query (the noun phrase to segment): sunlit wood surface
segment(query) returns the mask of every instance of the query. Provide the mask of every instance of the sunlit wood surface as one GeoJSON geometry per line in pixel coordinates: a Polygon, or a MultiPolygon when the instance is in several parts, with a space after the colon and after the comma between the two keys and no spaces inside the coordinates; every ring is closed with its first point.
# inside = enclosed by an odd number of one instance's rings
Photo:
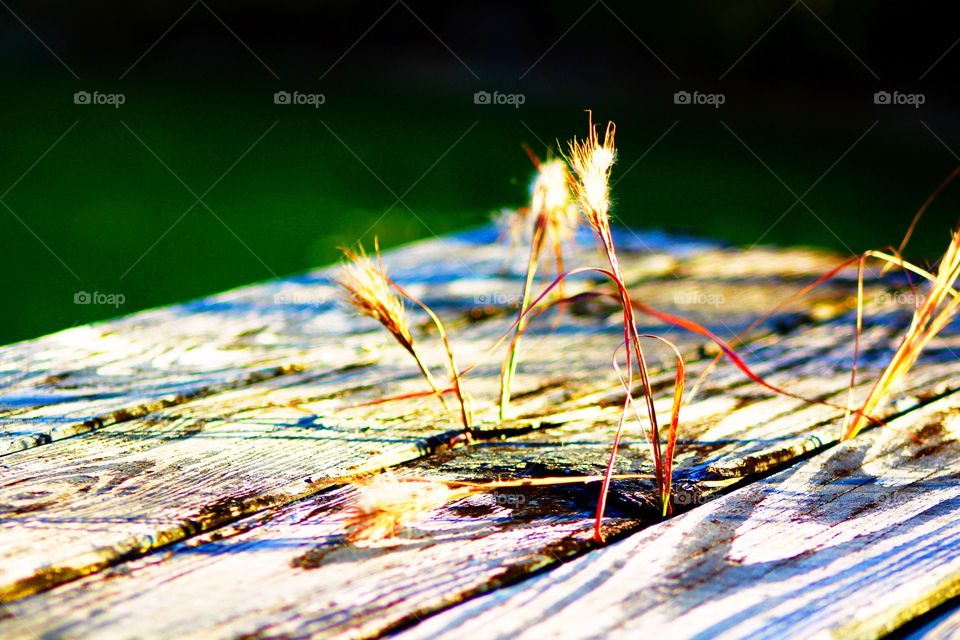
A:
{"type": "MultiPolygon", "coordinates": [[[[370,403],[425,390],[413,361],[371,320],[358,318],[340,304],[329,268],[0,348],[0,637],[373,637],[395,632],[409,638],[518,637],[882,637],[901,627],[920,637],[943,637],[958,625],[948,601],[960,592],[960,334],[951,328],[931,344],[882,416],[889,424],[838,444],[841,410],[774,394],[722,360],[683,410],[675,479],[675,517],[659,519],[649,480],[615,482],[606,521],[612,542],[603,547],[590,540],[597,485],[525,488],[471,496],[435,511],[396,538],[369,545],[345,538],[344,509],[358,497],[356,487],[327,480],[391,467],[400,476],[471,480],[595,474],[603,471],[624,396],[610,360],[622,336],[616,307],[600,298],[579,302],[538,316],[523,343],[510,420],[496,420],[502,350],[487,352],[514,320],[526,256],[497,243],[493,230],[483,229],[386,252],[390,275],[443,316],[461,364],[480,363],[463,382],[474,399],[479,437],[464,447],[457,421],[432,397],[370,403]],[[938,605],[936,621],[922,618],[938,605]]],[[[702,323],[727,341],[844,257],[804,249],[736,248],[662,234],[622,231],[618,235],[624,271],[636,300],[702,323]]],[[[836,404],[846,404],[854,342],[855,267],[801,299],[792,301],[747,333],[738,351],[758,375],[797,394],[836,404]]],[[[862,399],[896,346],[910,317],[904,279],[892,273],[866,281],[867,315],[855,399],[862,399]]],[[[690,386],[717,351],[707,339],[640,315],[641,332],[661,334],[676,343],[686,358],[690,386]]],[[[648,347],[658,409],[670,411],[673,353],[651,343],[648,347]]],[[[619,473],[649,472],[652,466],[639,425],[631,422],[618,465],[619,473]]],[[[444,361],[423,315],[410,310],[420,344],[440,377],[444,361]]],[[[590,238],[584,235],[567,266],[603,265],[590,238]]],[[[600,279],[582,275],[567,282],[568,295],[605,286],[600,279]]]]}

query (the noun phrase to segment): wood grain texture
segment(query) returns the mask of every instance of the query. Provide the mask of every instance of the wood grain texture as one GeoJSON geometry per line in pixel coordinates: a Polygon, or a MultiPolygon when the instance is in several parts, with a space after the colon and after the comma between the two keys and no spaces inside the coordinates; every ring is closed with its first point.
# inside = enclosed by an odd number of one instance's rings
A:
{"type": "MultiPolygon", "coordinates": [[[[28,628],[53,636],[185,634],[210,635],[375,635],[584,552],[595,488],[549,498],[565,508],[516,509],[479,496],[434,515],[408,545],[360,552],[342,539],[342,505],[352,500],[352,489],[324,490],[326,479],[414,462],[408,473],[446,473],[458,478],[598,472],[602,469],[624,394],[609,364],[618,341],[617,308],[599,298],[550,312],[529,331],[515,383],[514,417],[502,424],[495,417],[501,355],[484,359],[489,348],[511,325],[522,255],[507,273],[503,247],[489,245],[490,230],[406,247],[385,256],[393,275],[446,319],[461,363],[480,363],[464,383],[475,399],[479,441],[472,446],[443,453],[459,441],[457,421],[429,397],[372,405],[388,396],[423,391],[424,385],[405,353],[369,320],[355,319],[337,305],[327,270],[196,301],[1,349],[0,457],[0,597],[11,608],[0,632],[28,628]],[[221,599],[202,598],[226,583],[237,586],[221,599]]],[[[727,363],[719,365],[685,411],[677,467],[679,507],[699,506],[732,482],[742,482],[835,442],[840,410],[772,394],[727,363]]],[[[767,309],[837,263],[837,257],[805,250],[737,250],[655,234],[625,235],[622,261],[635,296],[651,306],[698,320],[729,340],[767,309]]],[[[751,333],[741,351],[752,367],[771,382],[825,402],[845,403],[853,333],[850,309],[854,274],[848,270],[835,283],[783,309],[751,333]]],[[[949,331],[932,346],[884,416],[911,415],[919,406],[956,389],[958,335],[949,331]]],[[[890,277],[868,283],[872,323],[864,334],[863,377],[855,393],[860,398],[895,346],[909,314],[881,299],[896,281],[890,277]]],[[[612,522],[629,529],[648,517],[651,485],[636,482],[616,484],[612,522]]],[[[695,376],[714,352],[705,338],[641,315],[641,330],[670,336],[685,355],[695,376]]],[[[672,379],[672,352],[651,346],[649,354],[659,411],[668,413],[672,379]]],[[[638,425],[631,425],[619,470],[648,472],[650,464],[638,425]]],[[[441,373],[443,357],[420,316],[413,314],[428,361],[441,373]]],[[[600,263],[588,237],[570,264],[600,263]]],[[[583,278],[568,285],[572,294],[597,284],[583,278]]]]}
{"type": "MultiPolygon", "coordinates": [[[[254,422],[272,425],[269,434],[250,432],[251,442],[232,443],[222,454],[224,439],[186,444],[172,430],[163,442],[137,444],[137,459],[182,460],[188,450],[207,466],[152,466],[131,495],[105,495],[99,513],[116,513],[112,539],[75,518],[69,526],[84,537],[66,538],[58,527],[48,532],[40,529],[51,517],[48,509],[22,514],[16,522],[35,531],[42,549],[63,548],[61,563],[96,561],[81,580],[8,604],[11,617],[1,631],[24,624],[42,634],[84,637],[101,633],[131,638],[149,631],[162,635],[194,634],[199,637],[234,637],[246,634],[370,637],[424,616],[591,549],[589,527],[597,488],[544,490],[536,496],[512,492],[470,498],[437,513],[408,533],[401,543],[360,549],[344,540],[342,507],[354,498],[349,488],[305,497],[316,490],[302,485],[305,468],[316,478],[345,472],[332,457],[327,468],[317,464],[325,449],[309,432],[280,427],[282,419],[311,406],[288,407],[255,408],[248,414],[241,408],[246,389],[220,400],[210,399],[176,408],[216,416],[226,403],[236,411],[223,425],[228,438],[236,437],[238,426],[254,422]],[[105,571],[94,572],[121,557],[114,551],[140,527],[155,526],[160,513],[179,528],[165,538],[154,535],[158,545],[186,537],[185,543],[105,571]],[[213,527],[268,506],[275,509],[202,536],[194,513],[222,493],[235,496],[227,512],[207,525],[213,527]],[[243,575],[242,586],[219,597],[200,597],[218,591],[229,575],[243,575]],[[160,492],[165,482],[170,485],[155,504],[144,503],[142,495],[160,492]],[[241,480],[203,470],[228,466],[241,480]],[[119,515],[134,511],[153,516],[140,521],[119,515]],[[90,556],[95,543],[115,557],[90,556]],[[253,486],[254,494],[236,495],[253,486]]],[[[402,469],[408,475],[470,479],[598,473],[604,466],[618,408],[562,398],[562,388],[543,393],[560,404],[539,431],[435,454],[402,469]]],[[[756,446],[757,432],[776,440],[766,426],[778,422],[780,431],[802,439],[809,407],[795,400],[759,396],[756,385],[728,386],[727,393],[707,393],[687,410],[692,431],[678,452],[678,508],[697,511],[731,481],[707,482],[697,480],[716,459],[734,459],[740,449],[756,446]]],[[[623,530],[640,527],[650,515],[653,491],[649,482],[616,482],[608,525],[623,530]]],[[[780,374],[798,383],[817,370],[823,383],[823,346],[808,337],[789,349],[781,339],[777,355],[792,354],[780,374]]],[[[890,455],[909,442],[899,424],[930,419],[958,399],[949,394],[946,399],[910,413],[891,426],[890,455]]],[[[651,471],[643,440],[634,430],[625,442],[619,472],[651,471]]],[[[957,377],[934,360],[920,367],[926,381],[957,377]]],[[[310,384],[299,382],[261,395],[261,400],[274,394],[310,392],[310,384]]],[[[49,551],[17,551],[15,557],[36,562],[52,557],[49,551]]],[[[127,441],[109,455],[115,465],[127,464],[127,441]]],[[[342,466],[371,453],[346,437],[354,450],[342,466]]],[[[839,412],[827,409],[815,419],[829,421],[835,434],[839,412]]],[[[849,489],[849,475],[839,479],[825,476],[823,491],[837,482],[849,489]]],[[[60,443],[18,456],[39,456],[72,443],[60,443]]],[[[120,429],[111,427],[77,441],[96,441],[120,429]]],[[[69,501],[57,512],[65,520],[78,510],[69,501]]],[[[380,457],[377,464],[400,463],[404,456],[393,452],[394,460],[380,457]]],[[[839,328],[827,325],[811,330],[832,336],[839,328]]],[[[846,376],[835,372],[832,383],[842,389],[846,376]]],[[[408,418],[413,440],[420,415],[408,418]]],[[[350,385],[346,379],[327,381],[331,388],[350,385]]],[[[714,384],[726,384],[732,376],[720,373],[714,384]]],[[[131,558],[149,551],[143,548],[126,553],[131,558]]],[[[815,472],[792,471],[798,479],[815,472]]],[[[407,460],[418,456],[410,446],[407,460]]]]}
{"type": "MultiPolygon", "coordinates": [[[[385,382],[394,394],[415,391],[423,386],[399,347],[383,347],[376,363],[331,374],[300,373],[179,405],[72,439],[7,457],[0,492],[0,595],[8,600],[39,591],[266,508],[281,505],[316,491],[305,479],[320,480],[387,467],[424,456],[456,437],[458,424],[432,400],[414,400],[374,406],[355,406],[382,396],[385,382]]],[[[694,483],[723,461],[729,464],[777,442],[807,442],[811,428],[839,417],[840,411],[770,394],[754,383],[742,385],[743,375],[721,370],[705,388],[703,396],[684,410],[684,446],[677,461],[677,483],[694,483]]],[[[495,422],[496,370],[470,378],[468,387],[487,402],[476,402],[483,430],[498,438],[546,427],[546,443],[564,444],[565,433],[551,437],[550,432],[564,426],[593,441],[593,473],[598,472],[618,418],[621,392],[608,377],[598,394],[596,375],[587,386],[573,383],[608,365],[581,350],[589,341],[578,341],[541,366],[552,369],[553,385],[532,388],[519,396],[515,407],[522,417],[505,426],[495,422]]],[[[833,384],[832,400],[844,401],[846,379],[838,352],[849,348],[833,340],[841,329],[829,322],[798,335],[782,338],[755,351],[769,379],[802,393],[821,394],[833,384]],[[829,377],[823,367],[832,357],[838,363],[829,377]]],[[[927,389],[956,380],[956,370],[934,358],[919,363],[917,382],[927,389]]],[[[634,453],[622,471],[649,471],[646,448],[638,431],[632,429],[624,446],[634,453]]],[[[657,402],[660,412],[668,412],[670,389],[666,386],[657,402]]],[[[834,425],[812,446],[822,446],[837,437],[834,425]]],[[[544,385],[543,373],[517,382],[544,385]]],[[[810,448],[775,459],[779,465],[810,448]]],[[[521,442],[515,465],[528,454],[521,442]]],[[[763,471],[755,463],[740,475],[763,471]]],[[[880,343],[888,341],[889,331],[880,331],[880,343]]]]}
{"type": "Polygon", "coordinates": [[[149,556],[37,596],[8,604],[6,620],[0,621],[0,633],[13,633],[19,626],[38,636],[75,637],[225,637],[258,636],[371,637],[396,624],[455,603],[474,592],[482,592],[514,577],[553,563],[578,546],[571,539],[589,532],[590,517],[556,499],[554,506],[569,512],[528,518],[498,503],[495,495],[481,495],[454,504],[407,531],[401,539],[378,545],[356,546],[343,541],[343,506],[356,496],[347,488],[293,504],[266,522],[246,521],[174,547],[160,557],[149,556]]]}
{"type": "Polygon", "coordinates": [[[600,550],[594,551],[550,572],[474,600],[431,618],[398,636],[407,640],[430,637],[523,638],[639,637],[654,631],[672,638],[877,638],[960,591],[960,482],[956,462],[960,447],[960,406],[953,395],[891,423],[895,429],[877,429],[786,470],[600,550]],[[905,438],[904,430],[920,439],[905,438]]]}
{"type": "MultiPolygon", "coordinates": [[[[212,297],[61,332],[35,340],[0,348],[0,454],[21,450],[130,419],[161,408],[305,368],[321,370],[338,367],[381,341],[382,336],[370,337],[371,325],[347,315],[336,303],[329,268],[236,290],[212,297]]],[[[719,331],[742,329],[756,311],[837,262],[834,256],[809,251],[771,252],[779,257],[749,268],[753,261],[744,252],[657,233],[638,234],[620,230],[625,267],[635,279],[672,282],[675,287],[647,286],[649,300],[702,316],[716,304],[701,304],[702,300],[741,300],[712,310],[719,331]],[[724,275],[735,257],[745,267],[724,275]]],[[[506,253],[489,228],[431,241],[418,243],[384,254],[393,276],[451,317],[480,313],[500,317],[499,331],[510,325],[502,313],[516,298],[522,256],[514,255],[511,271],[503,271],[506,253]]],[[[600,263],[587,236],[569,258],[570,266],[600,263]]],[[[816,295],[829,306],[849,292],[849,282],[816,295]]],[[[785,322],[799,314],[799,304],[781,314],[785,322]]]]}

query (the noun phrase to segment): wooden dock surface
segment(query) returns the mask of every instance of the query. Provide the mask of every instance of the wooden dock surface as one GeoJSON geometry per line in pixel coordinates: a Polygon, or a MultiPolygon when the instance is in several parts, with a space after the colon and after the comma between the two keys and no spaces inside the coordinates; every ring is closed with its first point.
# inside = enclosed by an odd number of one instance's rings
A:
{"type": "MultiPolygon", "coordinates": [[[[401,638],[638,637],[649,631],[672,638],[883,637],[900,632],[931,639],[957,634],[960,618],[951,608],[960,588],[960,333],[952,326],[932,342],[881,417],[889,423],[840,444],[841,410],[772,393],[723,360],[683,410],[675,476],[675,516],[656,518],[651,480],[615,481],[605,522],[615,539],[603,546],[590,539],[597,484],[529,487],[468,496],[435,510],[394,538],[374,543],[350,541],[346,520],[359,489],[328,480],[389,469],[399,477],[474,480],[598,474],[604,469],[623,397],[610,357],[622,336],[616,307],[597,298],[539,316],[524,339],[511,419],[496,419],[502,349],[489,358],[488,349],[514,322],[525,257],[497,243],[492,228],[406,246],[383,254],[391,276],[443,316],[460,363],[480,363],[463,382],[473,398],[479,437],[464,446],[457,423],[433,398],[375,401],[425,390],[410,356],[371,320],[358,318],[341,305],[328,268],[0,348],[0,637],[51,638],[368,638],[397,633],[401,638]]],[[[843,258],[808,249],[732,248],[696,239],[617,230],[623,270],[635,300],[698,321],[727,341],[843,258]]],[[[796,394],[844,405],[853,351],[856,271],[853,267],[748,331],[739,351],[757,375],[796,394]]],[[[904,280],[892,273],[866,281],[867,315],[855,398],[862,399],[901,339],[913,308],[903,302],[904,280]]],[[[717,348],[703,337],[641,314],[641,332],[668,336],[683,352],[691,381],[705,369],[717,348]]],[[[649,359],[659,410],[670,412],[673,352],[650,346],[649,359]]],[[[617,472],[648,473],[653,468],[638,424],[629,424],[617,472]]],[[[440,373],[444,363],[423,315],[409,310],[428,361],[440,373]]],[[[583,236],[567,266],[603,264],[590,238],[583,236]]],[[[601,286],[585,275],[566,285],[572,294],[601,286]]]]}

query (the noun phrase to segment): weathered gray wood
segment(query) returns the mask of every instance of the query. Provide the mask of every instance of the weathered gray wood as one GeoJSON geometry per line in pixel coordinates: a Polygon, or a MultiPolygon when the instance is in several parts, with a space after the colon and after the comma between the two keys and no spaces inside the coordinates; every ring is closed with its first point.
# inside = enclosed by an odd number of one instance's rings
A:
{"type": "MultiPolygon", "coordinates": [[[[205,299],[57,333],[40,339],[0,348],[0,455],[99,428],[194,398],[306,368],[320,371],[342,366],[346,357],[378,343],[381,335],[371,340],[369,323],[356,321],[335,304],[329,269],[236,290],[205,299]]],[[[625,269],[636,278],[656,278],[675,285],[650,287],[645,299],[674,308],[679,299],[685,313],[702,316],[712,306],[697,303],[702,299],[731,301],[711,310],[718,331],[740,329],[772,300],[785,295],[796,286],[791,278],[809,278],[830,268],[838,259],[825,254],[797,251],[755,265],[745,252],[663,235],[622,233],[625,269]],[[748,296],[749,288],[729,282],[745,274],[762,279],[754,285],[760,296],[748,296]],[[737,259],[746,266],[733,273],[725,273],[737,259]],[[674,270],[683,277],[683,291],[679,286],[674,270]]],[[[502,301],[516,301],[517,275],[499,275],[506,254],[489,228],[448,238],[416,244],[388,253],[385,258],[394,276],[444,309],[464,315],[479,306],[502,307],[502,301]]],[[[579,251],[568,257],[570,265],[598,263],[590,238],[583,238],[579,251]]],[[[814,299],[837,301],[848,286],[822,290],[814,299]]]]}
{"type": "Polygon", "coordinates": [[[0,621],[0,633],[13,633],[21,624],[37,636],[84,637],[96,635],[115,637],[237,637],[249,634],[331,637],[370,637],[402,621],[454,603],[473,592],[481,592],[513,577],[556,562],[573,535],[587,531],[591,522],[581,510],[529,518],[517,517],[518,510],[499,505],[493,495],[476,496],[440,511],[422,525],[408,531],[401,540],[375,546],[359,547],[343,542],[342,506],[354,497],[352,490],[340,490],[291,505],[267,522],[245,521],[171,549],[161,562],[151,556],[46,593],[9,604],[7,619],[0,621]]]}
{"type": "MultiPolygon", "coordinates": [[[[315,490],[303,483],[397,464],[429,453],[431,437],[454,433],[458,425],[448,416],[438,416],[434,402],[421,400],[336,411],[352,404],[383,396],[382,381],[391,380],[390,393],[417,391],[423,386],[408,366],[402,375],[404,355],[399,347],[385,346],[377,364],[328,376],[303,373],[180,405],[78,438],[19,453],[6,459],[0,503],[7,529],[0,529],[0,558],[11,561],[0,564],[0,593],[6,599],[22,596],[142,553],[245,514],[290,501],[315,490]],[[38,531],[28,538],[21,535],[24,528],[38,531]]],[[[728,373],[718,388],[708,386],[702,400],[686,407],[684,439],[711,452],[706,456],[681,456],[677,466],[681,476],[718,460],[731,460],[788,437],[802,441],[811,427],[838,414],[835,410],[765,393],[756,384],[730,389],[728,373]]],[[[553,358],[555,390],[533,388],[515,405],[520,415],[539,416],[516,427],[571,424],[604,433],[601,442],[609,443],[617,420],[619,400],[598,408],[596,395],[563,397],[575,388],[570,381],[580,379],[606,367],[606,357],[592,358],[580,349],[567,348],[553,358]]],[[[844,400],[846,378],[839,367],[830,379],[823,375],[824,355],[848,348],[832,342],[839,329],[829,323],[777,343],[766,371],[771,380],[813,395],[833,384],[835,402],[844,400]],[[820,374],[813,384],[808,379],[812,373],[820,374]]],[[[479,415],[493,416],[498,379],[495,371],[469,379],[469,388],[488,401],[476,403],[479,415]]],[[[955,376],[955,371],[935,360],[926,366],[939,378],[955,376]]],[[[660,412],[669,412],[669,388],[658,402],[660,412]]],[[[634,431],[632,446],[643,456],[646,449],[634,431]]],[[[541,372],[536,379],[517,378],[521,385],[544,381],[541,372]]],[[[599,381],[618,394],[610,375],[599,381]]]]}
{"type": "MultiPolygon", "coordinates": [[[[189,624],[198,636],[228,636],[259,631],[326,635],[373,634],[499,585],[503,576],[517,577],[591,547],[585,536],[596,487],[584,492],[561,491],[555,495],[580,495],[580,502],[564,502],[561,512],[506,508],[482,496],[435,515],[423,528],[414,547],[360,552],[342,540],[343,527],[337,507],[350,497],[342,491],[292,503],[278,512],[240,524],[237,535],[219,530],[210,543],[198,538],[174,549],[159,562],[148,558],[12,604],[10,626],[25,622],[47,633],[136,635],[148,628],[179,636],[189,624]],[[242,564],[252,589],[265,585],[287,585],[262,591],[255,607],[239,596],[198,599],[196,593],[217,591],[219,583],[242,564]],[[320,566],[304,577],[290,568],[305,554],[320,566]],[[483,504],[498,508],[473,518],[463,516],[484,511],[483,504]],[[102,615],[89,613],[93,602],[102,605],[102,615]],[[474,566],[470,556],[490,559],[474,566]]],[[[272,407],[266,414],[241,409],[245,389],[226,399],[236,412],[222,427],[231,431],[257,417],[283,444],[299,438],[294,447],[259,441],[255,455],[246,452],[254,443],[241,443],[208,461],[215,468],[228,464],[243,477],[243,485],[218,477],[198,483],[191,468],[154,468],[135,496],[107,497],[100,513],[145,513],[162,506],[171,526],[180,519],[182,528],[159,543],[199,532],[190,513],[223,492],[236,496],[231,517],[294,500],[300,479],[290,470],[310,468],[314,478],[343,471],[344,467],[319,468],[315,459],[325,450],[307,434],[278,428],[277,416],[291,416],[289,407],[272,407]],[[144,505],[140,497],[168,482],[168,492],[157,505],[144,505]],[[236,495],[241,488],[257,487],[254,495],[236,495]]],[[[520,437],[456,450],[438,467],[431,457],[406,473],[474,479],[532,472],[537,475],[597,473],[603,467],[617,412],[616,405],[600,409],[555,396],[559,406],[545,421],[562,426],[520,437]]],[[[772,440],[810,427],[809,407],[791,399],[758,397],[757,385],[729,386],[722,371],[716,381],[720,384],[687,409],[691,443],[680,448],[677,463],[681,478],[719,458],[734,458],[739,450],[755,445],[755,433],[772,440]],[[776,421],[781,432],[765,430],[776,421]]],[[[844,388],[845,374],[823,377],[824,349],[815,337],[835,335],[839,329],[829,324],[812,329],[792,347],[796,363],[783,370],[795,384],[818,372],[820,384],[844,388]]],[[[136,447],[138,460],[180,460],[188,446],[194,455],[213,455],[201,440],[187,445],[177,439],[136,447]]],[[[645,445],[634,431],[625,444],[620,471],[650,470],[645,445]]],[[[89,561],[89,548],[55,534],[39,540],[44,550],[34,557],[50,558],[49,547],[64,548],[63,564],[76,556],[89,561]]],[[[638,505],[637,518],[651,486],[620,483],[613,504],[638,505]]],[[[680,481],[680,492],[692,504],[704,503],[716,486],[680,481]]],[[[918,368],[928,384],[936,375],[956,378],[956,369],[940,371],[944,365],[935,359],[918,368]]],[[[198,416],[223,410],[222,399],[184,405],[198,416]]],[[[115,522],[111,528],[121,535],[104,546],[112,550],[132,534],[134,523],[115,522]]],[[[26,513],[20,523],[36,528],[51,516],[42,510],[26,513]]],[[[108,451],[115,464],[126,465],[128,442],[108,451]]],[[[76,441],[99,441],[120,428],[111,427],[76,441]]],[[[18,456],[39,456],[74,443],[60,443],[18,456]]],[[[274,393],[302,393],[312,391],[307,382],[274,393]]],[[[825,409],[815,419],[834,418],[835,434],[837,411],[825,409]]],[[[328,381],[330,388],[351,384],[341,379],[328,381]]],[[[61,518],[76,512],[74,506],[66,503],[61,518]]],[[[778,356],[792,353],[784,338],[778,356]]],[[[406,427],[415,433],[416,415],[406,427]]],[[[222,441],[212,440],[210,445],[222,449],[222,441]]],[[[359,458],[370,452],[357,448],[359,458]]]]}
{"type": "MultiPolygon", "coordinates": [[[[248,288],[189,305],[161,310],[0,350],[0,372],[27,371],[0,390],[1,450],[13,451],[83,432],[82,436],[0,458],[0,598],[14,600],[88,574],[95,575],[21,601],[5,629],[24,624],[52,633],[96,634],[101,623],[119,636],[144,629],[130,617],[148,593],[171,634],[183,633],[187,624],[221,635],[283,629],[296,633],[374,633],[499,585],[504,573],[513,579],[583,549],[589,508],[528,514],[528,520],[492,523],[453,511],[440,513],[433,530],[459,532],[401,557],[384,551],[362,556],[363,562],[325,565],[255,609],[230,597],[203,612],[184,607],[210,592],[256,548],[268,559],[250,577],[250,588],[290,580],[290,552],[303,553],[303,540],[284,552],[276,548],[314,524],[329,539],[341,526],[335,507],[349,490],[311,498],[321,487],[306,482],[399,464],[427,456],[454,436],[458,424],[429,398],[365,407],[363,403],[423,388],[405,354],[368,321],[356,320],[334,305],[326,271],[303,277],[248,288]],[[271,508],[242,526],[239,559],[196,535],[271,508]],[[355,579],[353,598],[368,608],[327,607],[326,618],[308,594],[355,579]],[[437,586],[404,582],[417,555],[429,553],[437,586]],[[396,573],[403,597],[370,581],[387,569],[396,573]],[[474,569],[466,544],[492,559],[500,545],[511,552],[474,569]],[[110,615],[84,624],[94,602],[109,602],[110,615]],[[125,562],[190,537],[172,552],[125,562]],[[308,504],[323,511],[307,526],[301,521],[308,504]],[[289,604],[295,591],[309,602],[306,608],[289,604]],[[194,564],[199,548],[210,552],[210,560],[194,564]],[[363,598],[365,588],[382,598],[363,598]],[[453,576],[457,588],[442,585],[453,576]]],[[[529,333],[516,383],[515,419],[502,426],[495,420],[499,355],[474,371],[465,383],[475,396],[480,429],[510,438],[457,451],[460,478],[507,473],[529,461],[532,446],[550,468],[601,469],[622,394],[608,362],[617,340],[616,308],[596,300],[586,310],[568,309],[554,332],[548,319],[529,333]]],[[[677,480],[697,503],[726,483],[767,469],[836,440],[838,410],[773,395],[723,364],[685,411],[677,480]]],[[[817,252],[768,250],[746,252],[643,235],[656,252],[624,252],[623,263],[638,298],[655,307],[700,320],[728,339],[837,259],[817,252]]],[[[384,257],[396,276],[449,320],[461,363],[476,362],[513,321],[498,302],[516,298],[517,275],[497,275],[504,254],[482,234],[418,245],[384,257]]],[[[742,350],[758,373],[794,391],[843,404],[852,340],[852,319],[834,317],[850,307],[851,271],[836,283],[785,309],[753,334],[742,350]]],[[[959,338],[947,334],[920,363],[892,412],[908,411],[931,397],[954,390],[958,364],[946,355],[959,338]]],[[[864,334],[866,380],[894,347],[903,312],[872,305],[890,317],[864,334]]],[[[697,374],[706,339],[642,318],[645,328],[674,338],[697,374]]],[[[672,355],[652,348],[651,361],[661,411],[668,412],[672,355]]],[[[627,439],[622,471],[648,470],[645,448],[635,428],[627,439]]],[[[643,505],[651,488],[642,484],[616,487],[622,505],[643,505]]],[[[350,546],[333,538],[317,555],[350,558],[350,546]]],[[[570,264],[598,263],[589,241],[570,264]]],[[[444,361],[436,348],[427,348],[430,363],[444,361]]],[[[885,289],[878,280],[867,287],[872,295],[885,289]]]]}
{"type": "Polygon", "coordinates": [[[789,469],[547,573],[464,604],[421,623],[398,637],[543,638],[639,637],[653,632],[672,638],[741,638],[820,637],[877,638],[960,591],[960,482],[956,462],[960,449],[960,410],[957,397],[949,396],[891,423],[918,436],[918,442],[893,429],[874,430],[789,469]]]}

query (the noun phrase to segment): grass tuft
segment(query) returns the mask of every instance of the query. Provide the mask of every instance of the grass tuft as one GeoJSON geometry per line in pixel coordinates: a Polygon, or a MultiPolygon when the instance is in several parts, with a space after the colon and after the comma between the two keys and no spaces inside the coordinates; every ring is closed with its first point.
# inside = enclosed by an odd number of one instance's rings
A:
{"type": "MultiPolygon", "coordinates": [[[[612,446],[609,460],[597,507],[594,535],[598,541],[603,541],[602,520],[617,453],[622,436],[626,413],[633,403],[634,359],[641,383],[649,426],[648,441],[650,445],[664,515],[671,513],[669,470],[673,461],[668,461],[661,448],[660,431],[645,357],[637,330],[633,304],[622,275],[610,226],[610,192],[609,179],[616,156],[615,143],[615,126],[611,121],[606,127],[602,141],[592,121],[592,112],[590,116],[587,138],[583,140],[573,139],[569,144],[568,160],[573,174],[572,188],[584,216],[594,232],[605,254],[610,267],[609,273],[617,288],[623,312],[625,359],[627,375],[624,383],[626,398],[612,446]]],[[[672,429],[675,442],[682,392],[681,383],[674,398],[672,429]]],[[[678,378],[682,378],[682,359],[678,352],[678,378]]],[[[668,445],[668,452],[672,455],[673,447],[668,445]]]]}

